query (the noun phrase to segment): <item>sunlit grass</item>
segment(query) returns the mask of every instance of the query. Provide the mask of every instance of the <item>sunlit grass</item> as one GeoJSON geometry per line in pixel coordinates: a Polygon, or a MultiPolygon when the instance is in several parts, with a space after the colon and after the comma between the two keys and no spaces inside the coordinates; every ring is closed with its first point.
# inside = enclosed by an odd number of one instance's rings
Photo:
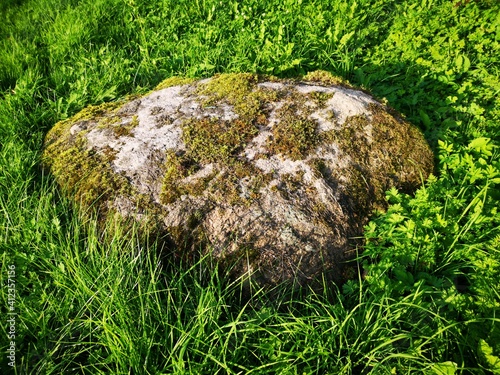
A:
{"type": "MultiPolygon", "coordinates": [[[[16,265],[17,352],[15,373],[22,374],[162,374],[252,374],[414,374],[490,373],[500,367],[499,293],[493,282],[499,278],[498,179],[499,95],[499,3],[478,0],[457,6],[454,1],[417,1],[363,0],[356,2],[316,0],[257,1],[27,0],[7,0],[0,2],[0,216],[0,272],[4,281],[8,265],[16,265]],[[163,243],[151,238],[147,242],[132,229],[120,234],[113,222],[102,232],[93,218],[79,216],[39,164],[44,135],[54,123],[89,105],[148,91],[168,76],[183,75],[199,78],[222,72],[254,72],[290,77],[318,69],[327,70],[369,90],[421,127],[439,156],[438,180],[413,198],[394,197],[393,210],[377,221],[378,229],[371,265],[381,258],[393,260],[389,265],[381,261],[376,284],[363,274],[378,268],[360,268],[358,277],[342,287],[325,282],[323,291],[255,290],[251,298],[243,292],[242,280],[231,280],[225,272],[217,270],[209,256],[190,264],[171,260],[163,243]],[[413,278],[400,271],[403,255],[423,243],[438,254],[435,268],[409,263],[413,278]],[[421,227],[391,225],[391,212],[402,213],[407,222],[421,220],[421,227]],[[470,278],[463,286],[457,276],[470,278]],[[397,248],[402,258],[391,257],[397,248]],[[406,204],[404,213],[396,205],[406,204]]],[[[7,294],[3,288],[1,294],[0,373],[8,373],[6,329],[7,294]]]]}

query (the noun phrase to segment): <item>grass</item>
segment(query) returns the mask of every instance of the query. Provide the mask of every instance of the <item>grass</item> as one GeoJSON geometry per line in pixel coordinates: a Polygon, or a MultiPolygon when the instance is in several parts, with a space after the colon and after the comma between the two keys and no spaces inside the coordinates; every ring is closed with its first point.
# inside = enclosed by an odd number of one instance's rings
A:
{"type": "Polygon", "coordinates": [[[2,284],[6,286],[8,266],[16,266],[16,366],[8,366],[7,287],[1,289],[0,369],[2,373],[33,374],[87,373],[146,374],[176,373],[385,374],[494,374],[500,371],[499,291],[495,287],[500,276],[499,190],[500,82],[499,74],[500,6],[496,1],[477,0],[462,4],[446,0],[361,0],[354,2],[317,0],[223,1],[63,0],[10,0],[0,3],[0,165],[0,247],[2,284]],[[303,290],[291,295],[288,290],[259,291],[249,300],[242,297],[240,283],[229,280],[223,272],[209,272],[211,260],[205,257],[193,265],[175,263],[153,238],[147,246],[110,230],[105,241],[97,234],[95,220],[79,216],[39,166],[44,134],[57,122],[88,106],[115,100],[129,94],[146,92],[170,76],[206,77],[221,72],[267,73],[283,77],[296,76],[318,69],[329,71],[374,93],[423,129],[436,154],[437,172],[413,198],[393,191],[388,194],[391,205],[387,213],[374,217],[366,232],[367,243],[358,278],[339,288],[326,282],[322,295],[303,290]]]}

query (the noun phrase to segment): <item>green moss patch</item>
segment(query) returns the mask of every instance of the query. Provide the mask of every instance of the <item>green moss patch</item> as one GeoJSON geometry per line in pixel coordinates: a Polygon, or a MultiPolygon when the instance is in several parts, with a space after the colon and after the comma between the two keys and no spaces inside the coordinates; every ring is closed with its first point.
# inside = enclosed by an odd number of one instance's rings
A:
{"type": "Polygon", "coordinates": [[[123,124],[122,125],[121,120],[119,117],[115,117],[115,118],[119,124],[112,126],[112,128],[117,138],[124,136],[132,136],[132,130],[138,126],[139,124],[138,116],[134,115],[129,123],[123,124]]]}
{"type": "Polygon", "coordinates": [[[344,195],[344,202],[347,207],[351,207],[353,213],[360,212],[362,217],[370,214],[373,208],[381,210],[386,209],[385,192],[393,186],[409,193],[415,188],[415,182],[420,179],[419,173],[432,170],[433,157],[430,148],[421,141],[423,137],[418,129],[386,112],[385,108],[377,104],[370,104],[371,120],[365,115],[350,116],[339,130],[332,130],[321,134],[322,143],[336,143],[342,152],[348,155],[355,156],[355,162],[340,175],[338,171],[332,171],[321,161],[312,163],[313,168],[320,173],[330,186],[336,189],[342,177],[349,182],[344,195]],[[412,147],[403,147],[410,144],[412,147]],[[371,131],[366,130],[371,127],[371,131]]]}
{"type": "Polygon", "coordinates": [[[104,214],[108,209],[106,202],[119,195],[132,196],[131,188],[126,178],[114,172],[109,164],[114,160],[116,153],[108,147],[103,153],[96,154],[93,150],[87,148],[86,141],[81,133],[74,143],[70,144],[68,137],[64,137],[46,146],[43,159],[44,165],[48,167],[66,192],[73,196],[75,201],[84,209],[94,208],[104,214]]]}
{"type": "Polygon", "coordinates": [[[267,103],[276,101],[278,98],[278,93],[274,90],[256,87],[263,77],[254,74],[244,73],[239,74],[228,74],[218,75],[214,77],[208,82],[199,86],[197,92],[202,98],[202,105],[205,107],[214,106],[225,103],[233,106],[235,112],[244,121],[264,125],[263,117],[267,103]]]}
{"type": "Polygon", "coordinates": [[[223,100],[234,105],[241,102],[255,87],[259,80],[258,75],[247,73],[243,73],[235,74],[230,74],[216,75],[208,82],[200,85],[197,94],[208,97],[204,101],[206,105],[211,105],[223,100]]]}
{"type": "Polygon", "coordinates": [[[251,202],[260,197],[260,189],[268,184],[273,177],[269,174],[265,174],[252,164],[242,160],[235,160],[229,167],[225,167],[213,182],[210,187],[209,195],[212,200],[216,202],[227,202],[236,205],[249,205],[251,202]],[[242,188],[242,181],[244,184],[244,188],[242,188]]]}
{"type": "Polygon", "coordinates": [[[159,84],[155,87],[154,91],[164,89],[170,87],[176,86],[180,86],[192,83],[195,80],[192,78],[182,77],[178,76],[174,76],[166,79],[159,84]]]}
{"type": "Polygon", "coordinates": [[[317,71],[310,72],[304,76],[301,80],[324,86],[333,86],[338,85],[350,87],[350,84],[344,79],[340,77],[334,75],[326,71],[322,70],[315,70],[317,71]]]}
{"type": "Polygon", "coordinates": [[[108,112],[115,110],[123,105],[123,102],[111,102],[94,106],[90,106],[82,110],[72,117],[68,119],[60,121],[54,125],[54,126],[47,135],[44,143],[49,144],[53,142],[57,142],[61,137],[65,137],[71,127],[77,123],[91,120],[94,121],[98,121],[104,117],[105,117],[108,112]]]}
{"type": "Polygon", "coordinates": [[[279,121],[272,129],[272,137],[268,143],[268,148],[272,153],[285,155],[293,160],[297,160],[304,157],[317,146],[319,138],[317,132],[317,125],[316,121],[308,119],[310,109],[305,110],[304,104],[299,101],[290,100],[283,105],[277,112],[277,116],[279,121]]]}
{"type": "Polygon", "coordinates": [[[129,124],[121,125],[122,117],[116,114],[125,101],[119,101],[89,107],[81,111],[73,117],[58,123],[50,130],[45,139],[45,145],[42,160],[43,167],[49,169],[67,195],[72,196],[75,203],[80,209],[97,213],[100,225],[105,225],[106,220],[114,209],[108,204],[116,198],[122,196],[134,202],[141,202],[142,211],[154,211],[154,207],[150,204],[144,204],[147,200],[132,187],[126,177],[114,171],[111,164],[115,159],[118,152],[109,146],[105,147],[98,152],[88,147],[86,136],[91,129],[112,129],[117,137],[130,134],[131,130],[139,124],[136,115],[129,124]],[[75,125],[81,128],[75,135],[71,134],[70,129],[75,125]]]}
{"type": "Polygon", "coordinates": [[[333,93],[319,92],[314,91],[306,94],[300,93],[292,89],[285,96],[283,105],[276,111],[276,115],[278,122],[272,128],[272,137],[268,142],[267,146],[270,151],[276,154],[281,154],[293,160],[298,160],[304,158],[318,146],[322,138],[317,129],[318,125],[317,121],[310,119],[310,115],[315,111],[324,107],[327,101],[333,97],[333,93]]]}
{"type": "Polygon", "coordinates": [[[198,195],[209,186],[208,182],[213,179],[208,195],[215,199],[223,199],[226,194],[230,203],[242,203],[258,196],[258,191],[266,179],[261,172],[238,156],[244,149],[249,141],[258,134],[259,126],[267,125],[268,117],[268,104],[277,100],[278,95],[277,91],[257,87],[259,76],[251,74],[224,74],[212,78],[209,82],[199,85],[196,91],[203,107],[214,107],[224,105],[231,105],[239,118],[229,121],[214,117],[187,120],[182,124],[183,137],[188,152],[182,155],[173,155],[169,153],[165,165],[165,174],[162,190],[162,203],[171,203],[177,199],[183,194],[191,194],[198,195]],[[191,174],[185,166],[190,165],[196,170],[209,163],[215,163],[217,172],[210,176],[189,184],[185,184],[178,182],[191,174]],[[242,198],[239,183],[240,179],[252,176],[247,199],[242,198]]]}
{"type": "Polygon", "coordinates": [[[170,149],[166,154],[165,168],[160,199],[163,204],[169,204],[174,202],[185,194],[192,196],[198,196],[206,189],[208,183],[214,176],[213,174],[197,179],[190,183],[183,183],[182,180],[199,170],[199,164],[190,159],[188,155],[176,153],[170,149]]]}
{"type": "Polygon", "coordinates": [[[215,118],[205,118],[200,120],[190,120],[184,123],[183,128],[183,138],[189,150],[190,155],[197,161],[201,163],[206,163],[223,161],[228,164],[230,159],[242,151],[248,141],[250,141],[258,132],[258,128],[249,122],[239,119],[231,121],[225,121],[215,118]]]}

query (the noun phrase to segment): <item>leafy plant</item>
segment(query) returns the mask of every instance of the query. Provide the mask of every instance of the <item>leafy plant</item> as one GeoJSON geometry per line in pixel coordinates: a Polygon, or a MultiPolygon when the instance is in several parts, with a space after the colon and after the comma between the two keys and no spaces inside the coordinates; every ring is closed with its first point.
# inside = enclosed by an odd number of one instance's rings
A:
{"type": "Polygon", "coordinates": [[[484,137],[473,140],[466,146],[455,146],[441,141],[439,145],[439,156],[442,175],[438,178],[432,176],[413,198],[398,192],[394,189],[388,192],[387,197],[391,205],[388,211],[370,223],[366,228],[367,244],[362,256],[367,274],[366,279],[372,291],[381,295],[391,294],[396,298],[414,293],[415,288],[429,291],[427,302],[438,301],[436,305],[440,314],[454,321],[469,320],[480,324],[470,324],[468,330],[475,347],[479,340],[489,340],[492,334],[498,335],[499,327],[496,315],[500,308],[500,295],[496,287],[500,274],[500,214],[498,210],[500,175],[500,164],[498,160],[498,146],[489,139],[484,137]]]}

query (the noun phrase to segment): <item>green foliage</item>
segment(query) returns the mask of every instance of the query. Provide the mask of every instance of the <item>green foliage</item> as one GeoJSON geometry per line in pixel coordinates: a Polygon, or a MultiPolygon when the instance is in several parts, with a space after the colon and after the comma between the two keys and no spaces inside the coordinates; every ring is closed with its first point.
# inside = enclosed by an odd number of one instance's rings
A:
{"type": "MultiPolygon", "coordinates": [[[[370,223],[366,231],[367,244],[364,255],[370,259],[379,261],[372,264],[366,263],[369,274],[369,282],[383,289],[390,280],[397,280],[394,290],[398,292],[407,292],[421,281],[446,289],[457,289],[450,282],[462,275],[467,279],[467,288],[476,303],[493,308],[498,305],[495,295],[484,296],[480,295],[489,289],[486,285],[492,285],[500,270],[500,254],[498,247],[500,236],[500,215],[497,204],[499,199],[498,186],[500,182],[500,166],[497,147],[487,138],[478,138],[469,143],[466,147],[454,146],[440,141],[439,152],[440,166],[443,173],[439,178],[433,177],[416,193],[414,198],[400,193],[394,189],[388,192],[387,197],[391,205],[387,213],[370,223]]],[[[456,298],[461,301],[466,302],[463,298],[456,298]]]]}
{"type": "Polygon", "coordinates": [[[500,374],[500,358],[493,354],[493,349],[485,340],[481,339],[479,342],[478,349],[480,357],[485,367],[489,370],[494,374],[500,374]]]}
{"type": "Polygon", "coordinates": [[[367,241],[363,255],[365,268],[367,272],[366,280],[371,290],[376,294],[398,296],[411,295],[416,288],[428,291],[428,304],[438,301],[439,313],[453,321],[470,320],[467,330],[474,345],[490,338],[492,334],[498,335],[499,328],[496,316],[500,308],[500,295],[496,287],[500,272],[500,214],[498,210],[500,175],[499,148],[488,138],[473,139],[467,146],[456,146],[443,142],[439,142],[439,156],[442,175],[438,178],[432,176],[413,198],[393,189],[386,194],[391,205],[387,212],[371,222],[366,228],[365,236],[367,241]]]}
{"type": "MultiPolygon", "coordinates": [[[[500,352],[499,291],[499,196],[500,82],[499,77],[500,5],[497,1],[389,0],[328,1],[324,0],[179,0],[4,0],[0,2],[0,268],[3,282],[8,264],[15,264],[18,296],[17,373],[269,373],[480,374],[497,373],[500,352]],[[230,283],[223,274],[209,273],[210,259],[203,259],[194,266],[171,264],[155,254],[169,252],[154,240],[147,251],[134,241],[124,241],[115,230],[103,233],[110,238],[103,243],[95,230],[96,222],[81,222],[39,167],[42,141],[49,127],[88,106],[149,90],[170,76],[198,78],[216,73],[241,72],[274,74],[280,77],[295,76],[319,69],[371,91],[423,129],[439,157],[439,169],[413,197],[394,191],[387,193],[391,206],[367,226],[363,258],[366,276],[345,284],[341,291],[326,283],[324,295],[288,296],[285,291],[259,292],[247,303],[241,300],[238,283],[230,283]]],[[[0,313],[5,316],[7,305],[5,287],[0,294],[0,313]]],[[[5,324],[1,322],[0,352],[6,353],[5,324]]],[[[2,355],[0,363],[3,374],[6,357],[2,355]]]]}

